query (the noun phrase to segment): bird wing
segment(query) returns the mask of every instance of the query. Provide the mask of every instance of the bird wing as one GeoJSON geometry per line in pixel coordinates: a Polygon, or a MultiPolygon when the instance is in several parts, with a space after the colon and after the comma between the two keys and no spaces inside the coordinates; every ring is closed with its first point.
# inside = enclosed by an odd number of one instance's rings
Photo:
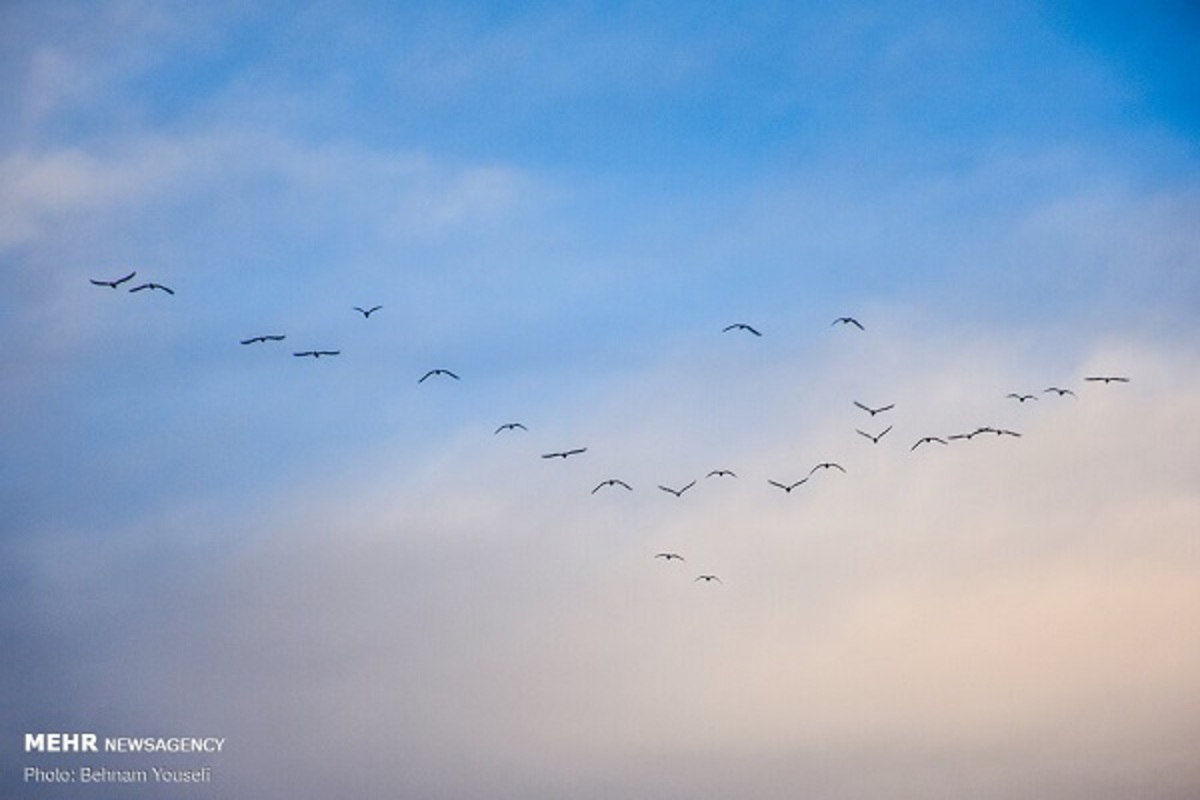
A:
{"type": "Polygon", "coordinates": [[[131,271],[130,273],[110,283],[114,287],[132,279],[136,275],[136,271],[131,271]]]}

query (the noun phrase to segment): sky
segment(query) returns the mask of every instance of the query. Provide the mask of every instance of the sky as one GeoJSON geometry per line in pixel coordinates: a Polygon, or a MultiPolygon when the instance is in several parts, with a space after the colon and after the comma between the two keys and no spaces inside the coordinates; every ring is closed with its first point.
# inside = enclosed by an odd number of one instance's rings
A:
{"type": "Polygon", "coordinates": [[[0,633],[0,790],[27,798],[162,797],[163,786],[26,782],[25,768],[211,767],[211,783],[186,788],[189,797],[664,798],[1196,798],[1200,788],[1200,247],[1200,15],[1188,2],[734,3],[34,2],[0,6],[0,633]],[[24,733],[86,730],[104,737],[225,737],[219,755],[27,754],[24,733]]]}

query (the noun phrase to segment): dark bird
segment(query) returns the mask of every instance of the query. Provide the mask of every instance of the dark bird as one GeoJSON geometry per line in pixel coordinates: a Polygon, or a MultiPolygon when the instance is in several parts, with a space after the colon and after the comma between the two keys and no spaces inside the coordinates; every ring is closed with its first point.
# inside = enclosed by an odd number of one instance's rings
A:
{"type": "Polygon", "coordinates": [[[294,357],[308,357],[319,358],[323,356],[335,356],[340,354],[340,350],[310,350],[306,351],[293,352],[294,357]]]}
{"type": "Polygon", "coordinates": [[[853,401],[854,405],[867,412],[873,417],[878,414],[891,409],[894,408],[894,404],[890,404],[882,407],[874,408],[869,407],[858,401],[853,401]]]}
{"type": "Polygon", "coordinates": [[[694,480],[679,489],[675,489],[667,486],[659,485],[658,488],[672,494],[677,497],[681,497],[682,494],[695,485],[696,481],[694,480]]]}
{"type": "Polygon", "coordinates": [[[586,452],[587,448],[585,447],[568,450],[548,453],[542,455],[542,459],[559,458],[565,458],[586,452]]]}
{"type": "Polygon", "coordinates": [[[123,277],[110,281],[90,279],[91,283],[98,286],[106,286],[115,289],[120,285],[132,279],[136,274],[136,270],[123,277]]]}
{"type": "Polygon", "coordinates": [[[806,477],[790,484],[786,484],[769,479],[768,483],[783,490],[789,494],[794,489],[802,485],[807,482],[808,478],[806,477]]]}
{"type": "Polygon", "coordinates": [[[934,436],[926,436],[918,440],[910,449],[911,452],[921,445],[927,443],[934,443],[932,442],[940,443],[944,445],[948,444],[944,439],[934,436]]]}
{"type": "Polygon", "coordinates": [[[1022,403],[1028,400],[1037,400],[1038,398],[1034,395],[1028,394],[1008,393],[1005,397],[1015,399],[1022,403]]]}
{"type": "Polygon", "coordinates": [[[502,431],[519,429],[527,431],[528,430],[526,426],[519,422],[511,422],[500,425],[495,431],[494,434],[500,434],[502,431]]]}
{"type": "Polygon", "coordinates": [[[831,324],[831,325],[844,324],[842,325],[848,324],[853,325],[861,330],[865,330],[862,324],[853,317],[843,316],[835,319],[831,324]]]}
{"type": "Polygon", "coordinates": [[[673,552],[662,552],[657,554],[653,557],[664,559],[668,561],[674,560],[687,561],[680,555],[673,552]]]}
{"type": "Polygon", "coordinates": [[[431,376],[444,375],[453,379],[458,380],[460,379],[458,375],[448,370],[439,368],[437,369],[433,369],[425,373],[418,381],[418,383],[422,383],[431,376]]]}
{"type": "Polygon", "coordinates": [[[141,291],[147,289],[163,291],[171,295],[176,294],[173,290],[166,286],[152,282],[148,282],[129,289],[131,293],[141,291]]]}
{"type": "Polygon", "coordinates": [[[893,426],[889,426],[876,435],[872,435],[859,429],[855,429],[859,434],[871,440],[873,444],[878,444],[879,440],[891,430],[893,426]]]}
{"type": "Polygon", "coordinates": [[[837,469],[846,474],[846,470],[840,464],[833,462],[822,462],[813,467],[810,471],[810,476],[818,470],[825,469],[837,469]]]}
{"type": "Polygon", "coordinates": [[[245,345],[270,341],[281,341],[285,339],[285,335],[261,335],[240,341],[240,344],[245,345]]]}
{"type": "Polygon", "coordinates": [[[591,493],[594,494],[602,488],[609,486],[620,486],[628,490],[632,491],[632,487],[622,480],[614,478],[603,481],[594,488],[591,493]]]}
{"type": "Polygon", "coordinates": [[[1127,383],[1131,380],[1127,377],[1117,376],[1090,376],[1083,379],[1090,382],[1102,382],[1106,384],[1113,382],[1127,383]]]}
{"type": "Polygon", "coordinates": [[[993,429],[992,433],[993,432],[998,436],[1002,436],[1021,437],[1020,433],[1011,430],[1005,429],[993,429]]]}
{"type": "Polygon", "coordinates": [[[1072,390],[1053,386],[1043,390],[1043,393],[1054,393],[1061,397],[1065,395],[1070,395],[1074,397],[1077,397],[1072,390]]]}
{"type": "Polygon", "coordinates": [[[732,477],[736,478],[737,476],[733,471],[726,469],[718,469],[709,472],[706,476],[706,478],[715,477],[732,477]]]}
{"type": "Polygon", "coordinates": [[[706,574],[704,575],[700,575],[695,578],[694,582],[700,581],[711,582],[715,581],[719,583],[722,583],[721,579],[718,576],[710,574],[706,574]]]}
{"type": "Polygon", "coordinates": [[[381,309],[383,307],[380,305],[376,305],[367,310],[357,306],[353,307],[353,309],[361,313],[365,318],[369,318],[371,314],[381,309]]]}
{"type": "Polygon", "coordinates": [[[728,332],[732,330],[744,330],[756,336],[762,336],[761,332],[749,325],[744,323],[735,323],[725,327],[722,332],[728,332]]]}

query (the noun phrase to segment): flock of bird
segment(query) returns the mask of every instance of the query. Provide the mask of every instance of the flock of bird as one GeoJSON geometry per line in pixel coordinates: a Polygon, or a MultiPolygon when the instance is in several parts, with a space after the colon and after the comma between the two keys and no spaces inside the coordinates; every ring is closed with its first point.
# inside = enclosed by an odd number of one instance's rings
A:
{"type": "MultiPolygon", "coordinates": [[[[908,450],[915,451],[922,446],[934,444],[945,446],[956,440],[971,440],[980,435],[1020,438],[1023,434],[1006,428],[980,426],[971,431],[944,436],[928,435],[918,438],[908,450]]],[[[791,481],[767,479],[766,483],[788,495],[808,483],[818,472],[827,471],[848,472],[843,465],[834,461],[823,461],[815,465],[801,478],[791,481]]],[[[634,487],[623,479],[611,477],[597,483],[590,491],[594,495],[605,489],[620,489],[631,493],[634,487]]],[[[239,341],[242,346],[279,342],[286,339],[285,333],[256,334],[239,341]]],[[[894,402],[874,407],[853,399],[852,404],[872,419],[895,409],[894,402]]],[[[543,460],[566,459],[587,453],[588,447],[574,447],[540,454],[543,460]]],[[[340,355],[340,349],[310,349],[292,352],[293,357],[316,359],[340,355]]],[[[134,279],[136,270],[113,280],[91,279],[90,284],[115,290],[134,279]]],[[[678,499],[698,484],[696,479],[677,487],[658,483],[657,489],[678,499]]],[[[746,322],[736,322],[723,327],[723,333],[742,332],[757,337],[763,336],[761,331],[746,322]]],[[[445,367],[427,370],[418,380],[418,384],[436,376],[461,381],[459,375],[445,367]]],[[[1094,375],[1083,378],[1085,382],[1108,384],[1129,382],[1129,377],[1116,375],[1094,375]]],[[[148,290],[158,290],[170,295],[176,294],[170,287],[154,282],[146,282],[127,289],[132,293],[148,290]]],[[[894,428],[889,425],[876,433],[855,429],[857,433],[877,446],[894,428]]],[[[867,328],[853,316],[839,316],[832,321],[831,326],[850,326],[862,332],[867,328]]],[[[529,430],[522,422],[510,421],[495,428],[494,435],[529,430]]],[[[1038,394],[1011,391],[1005,397],[1023,404],[1039,400],[1038,394]]],[[[1041,394],[1050,394],[1060,398],[1067,396],[1078,398],[1072,389],[1049,385],[1041,394]]],[[[722,468],[709,471],[705,478],[738,478],[734,471],[722,468]]],[[[653,559],[686,562],[685,558],[677,552],[657,552],[653,559]]],[[[367,319],[382,309],[382,304],[367,308],[356,306],[351,308],[367,319]]],[[[706,573],[695,576],[694,582],[723,583],[717,574],[706,573]]]]}

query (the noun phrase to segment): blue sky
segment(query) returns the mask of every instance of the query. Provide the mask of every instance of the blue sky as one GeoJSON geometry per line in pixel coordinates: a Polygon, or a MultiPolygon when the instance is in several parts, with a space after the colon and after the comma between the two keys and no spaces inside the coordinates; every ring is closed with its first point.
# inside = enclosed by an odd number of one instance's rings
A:
{"type": "Polygon", "coordinates": [[[1195,796],[1200,564],[1194,546],[1200,445],[1190,420],[1200,401],[1200,178],[1196,12],[1184,3],[997,3],[950,9],[936,3],[586,4],[211,3],[130,2],[4,4],[0,14],[0,310],[0,575],[4,740],[1,782],[34,798],[54,790],[21,784],[20,732],[83,729],[107,735],[226,735],[211,795],[400,794],[430,797],[1012,796],[1033,781],[1056,797],[1195,796]],[[968,432],[986,424],[1024,435],[910,449],[918,437],[968,432]],[[785,496],[767,481],[795,482],[824,460],[844,463],[785,496]],[[610,476],[630,481],[634,492],[590,491],[610,476]],[[90,284],[137,270],[136,279],[115,290],[90,284]],[[417,380],[435,366],[454,370],[462,380],[417,380]],[[552,462],[540,454],[581,445],[588,453],[552,462]],[[318,362],[290,355],[311,348],[342,351],[318,362]],[[1084,382],[1098,373],[1130,376],[1128,385],[1084,382]],[[238,344],[264,332],[287,334],[281,343],[238,344]],[[763,336],[722,331],[730,322],[752,323],[763,336]],[[870,418],[851,401],[897,408],[870,418]],[[145,279],[176,292],[124,291],[145,279]],[[663,549],[687,555],[683,565],[653,559],[663,549]],[[698,483],[679,499],[658,488],[698,483]],[[850,313],[866,330],[829,324],[850,313]],[[514,419],[530,430],[493,434],[514,419]]]}

